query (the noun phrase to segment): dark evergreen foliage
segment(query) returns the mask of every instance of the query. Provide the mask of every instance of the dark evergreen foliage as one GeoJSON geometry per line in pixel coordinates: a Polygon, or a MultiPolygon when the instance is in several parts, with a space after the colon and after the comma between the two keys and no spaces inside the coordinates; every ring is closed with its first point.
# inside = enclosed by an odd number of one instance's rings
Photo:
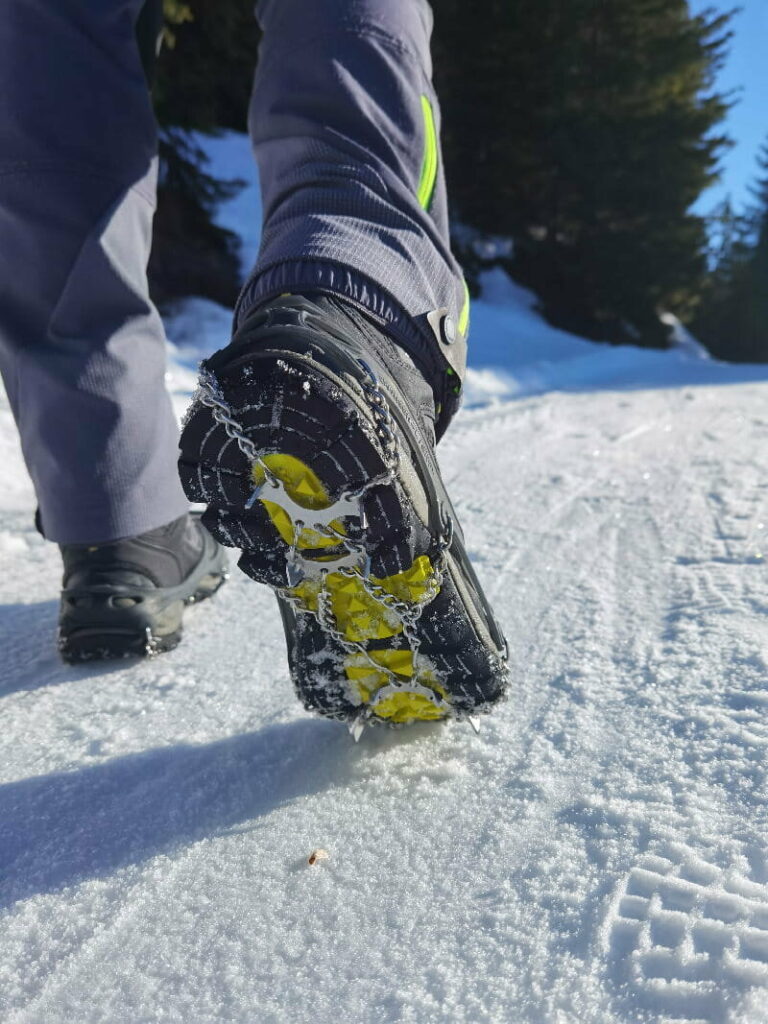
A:
{"type": "Polygon", "coordinates": [[[214,224],[213,217],[218,203],[237,192],[242,185],[238,180],[219,181],[205,171],[206,157],[189,133],[168,127],[161,131],[159,151],[160,163],[157,210],[154,221],[152,249],[148,269],[152,298],[159,305],[187,295],[203,296],[226,306],[234,305],[240,286],[239,240],[235,234],[214,224]]]}
{"type": "Polygon", "coordinates": [[[666,331],[657,318],[659,309],[670,309],[684,319],[690,317],[706,274],[706,222],[689,212],[692,203],[715,178],[717,157],[728,140],[712,131],[727,111],[727,100],[713,92],[714,75],[724,55],[730,14],[690,16],[686,0],[490,0],[480,10],[457,0],[434,0],[436,20],[435,57],[438,89],[443,102],[445,156],[454,216],[479,231],[507,235],[515,241],[514,256],[505,263],[512,276],[536,290],[549,321],[595,339],[665,345],[666,331]]]}
{"type": "Polygon", "coordinates": [[[718,244],[714,257],[714,266],[707,282],[700,307],[692,325],[693,331],[715,356],[732,361],[768,362],[768,142],[757,160],[762,174],[753,190],[755,204],[743,214],[735,214],[729,202],[724,203],[716,215],[718,244]]]}
{"type": "Polygon", "coordinates": [[[241,187],[238,181],[219,181],[206,172],[206,156],[195,142],[191,131],[214,132],[226,127],[244,132],[258,41],[258,32],[251,4],[236,0],[163,0],[166,21],[165,42],[156,67],[153,94],[160,127],[160,176],[149,277],[153,298],[160,303],[189,294],[205,296],[228,306],[234,303],[240,286],[237,236],[211,223],[217,203],[241,187]]]}
{"type": "MultiPolygon", "coordinates": [[[[729,14],[711,11],[692,18],[686,0],[489,0],[479,8],[456,0],[433,0],[436,24],[434,47],[436,78],[444,115],[443,139],[453,214],[466,229],[455,239],[474,294],[486,254],[468,239],[486,234],[513,239],[513,254],[495,257],[518,280],[534,289],[550,322],[591,338],[664,345],[668,334],[657,313],[667,308],[688,322],[703,291],[707,310],[726,288],[724,275],[707,285],[707,225],[689,208],[716,176],[717,157],[729,140],[715,130],[729,104],[713,87],[727,45],[729,14]]],[[[215,205],[236,183],[216,182],[206,171],[203,155],[188,134],[192,130],[243,129],[259,37],[251,4],[236,0],[163,0],[167,26],[154,92],[162,132],[162,171],[151,279],[158,300],[194,293],[231,303],[238,287],[236,239],[210,224],[215,205]]],[[[727,258],[740,267],[742,239],[727,258]]]]}
{"type": "Polygon", "coordinates": [[[163,0],[167,16],[172,15],[166,35],[166,43],[161,54],[154,93],[155,105],[160,123],[180,129],[210,131],[224,128],[245,131],[248,105],[258,48],[259,32],[250,0],[186,0],[182,5],[175,0],[163,0]]]}

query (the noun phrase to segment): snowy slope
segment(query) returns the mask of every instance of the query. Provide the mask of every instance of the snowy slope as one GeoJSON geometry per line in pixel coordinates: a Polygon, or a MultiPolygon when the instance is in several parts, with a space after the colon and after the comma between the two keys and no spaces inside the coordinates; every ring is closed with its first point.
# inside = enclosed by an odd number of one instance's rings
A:
{"type": "MultiPolygon", "coordinates": [[[[441,458],[478,572],[492,595],[511,645],[510,699],[474,733],[458,723],[367,734],[356,747],[342,727],[306,716],[291,694],[272,594],[237,574],[211,604],[190,610],[185,644],[154,661],[85,668],[63,667],[53,650],[58,556],[30,527],[31,496],[5,405],[0,411],[4,487],[0,499],[0,645],[0,1020],[12,1024],[136,1024],[146,1022],[547,1024],[693,1021],[721,1024],[768,1023],[768,578],[768,370],[728,367],[678,351],[654,353],[596,346],[548,328],[532,311],[530,297],[497,279],[475,311],[470,400],[442,447],[441,458]],[[318,847],[330,855],[310,868],[306,857],[318,847]]],[[[176,315],[170,382],[180,408],[188,396],[196,358],[226,338],[227,314],[197,302],[176,315]]]]}

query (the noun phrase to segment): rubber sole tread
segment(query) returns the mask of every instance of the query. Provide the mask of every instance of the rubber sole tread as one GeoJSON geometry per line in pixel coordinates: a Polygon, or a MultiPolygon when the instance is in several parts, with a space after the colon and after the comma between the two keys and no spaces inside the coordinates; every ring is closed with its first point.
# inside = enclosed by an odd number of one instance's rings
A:
{"type": "MultiPolygon", "coordinates": [[[[286,634],[291,673],[298,695],[308,709],[345,721],[366,713],[376,721],[376,687],[370,692],[352,681],[360,666],[350,662],[350,651],[333,639],[310,611],[297,611],[287,596],[286,563],[291,553],[261,497],[246,508],[254,488],[252,462],[205,403],[196,401],[188,415],[182,436],[179,472],[188,498],[206,503],[205,525],[222,544],[242,549],[239,567],[254,579],[276,589],[286,634]]],[[[313,472],[332,502],[367,485],[388,471],[363,390],[348,382],[344,388],[309,361],[259,352],[254,360],[245,354],[216,370],[217,386],[239,429],[262,458],[293,458],[313,472]]],[[[438,595],[424,608],[418,620],[418,652],[414,652],[413,678],[427,684],[444,708],[440,716],[473,714],[499,699],[504,685],[500,661],[473,629],[449,566],[438,595]]],[[[363,544],[370,563],[370,577],[387,580],[412,569],[420,556],[437,557],[436,539],[417,513],[412,499],[397,476],[388,484],[369,487],[362,500],[366,523],[364,530],[352,517],[345,525],[350,540],[363,544]]],[[[365,647],[384,661],[387,652],[408,649],[403,633],[395,636],[365,638],[365,647]]],[[[408,708],[391,714],[387,725],[407,721],[408,708]]],[[[337,622],[337,627],[350,628],[349,618],[337,622]]],[[[427,708],[415,718],[436,716],[427,708]]],[[[407,677],[399,682],[407,690],[407,677]]]]}

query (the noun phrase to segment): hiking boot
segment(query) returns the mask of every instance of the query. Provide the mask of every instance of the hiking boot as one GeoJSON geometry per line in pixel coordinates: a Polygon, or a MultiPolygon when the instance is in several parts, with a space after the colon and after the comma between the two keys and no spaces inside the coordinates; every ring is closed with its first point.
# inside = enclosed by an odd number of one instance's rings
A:
{"type": "Polygon", "coordinates": [[[183,608],[214,594],[227,577],[227,557],[223,549],[202,525],[199,515],[187,513],[169,524],[134,537],[96,545],[60,545],[64,566],[59,621],[58,647],[63,659],[71,663],[89,660],[151,655],[170,650],[181,641],[183,608]]]}
{"type": "Polygon", "coordinates": [[[473,716],[498,701],[505,688],[505,644],[464,549],[461,531],[441,478],[434,451],[435,404],[432,389],[410,359],[381,329],[340,298],[287,296],[261,306],[242,323],[231,344],[203,363],[199,384],[182,433],[179,471],[188,498],[208,504],[203,522],[222,543],[242,549],[239,568],[276,591],[286,636],[291,675],[306,708],[349,723],[356,738],[366,723],[404,724],[411,721],[473,716]]]}

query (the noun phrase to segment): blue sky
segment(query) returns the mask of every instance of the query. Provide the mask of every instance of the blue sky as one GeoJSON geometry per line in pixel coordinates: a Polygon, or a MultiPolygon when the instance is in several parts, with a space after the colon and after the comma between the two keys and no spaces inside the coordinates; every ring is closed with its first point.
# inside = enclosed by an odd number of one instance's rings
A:
{"type": "Polygon", "coordinates": [[[717,0],[689,0],[693,14],[713,5],[717,10],[727,10],[738,4],[742,9],[732,20],[733,37],[729,57],[718,78],[717,91],[739,90],[735,97],[738,101],[729,114],[724,127],[737,144],[722,157],[723,176],[720,184],[707,191],[698,201],[697,210],[705,214],[729,193],[737,209],[750,201],[748,188],[757,174],[756,157],[761,145],[768,137],[768,0],[734,0],[733,4],[717,0]]]}

